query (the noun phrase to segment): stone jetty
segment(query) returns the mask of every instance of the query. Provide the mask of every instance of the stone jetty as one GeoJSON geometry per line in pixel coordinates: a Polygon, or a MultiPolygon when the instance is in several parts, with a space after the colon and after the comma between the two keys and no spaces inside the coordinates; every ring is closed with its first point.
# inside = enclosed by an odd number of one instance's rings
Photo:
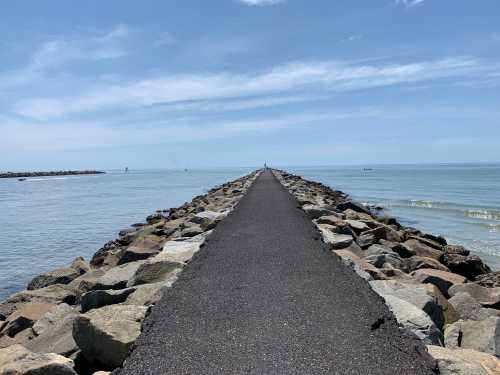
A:
{"type": "Polygon", "coordinates": [[[35,277],[25,289],[0,303],[0,375],[15,374],[170,374],[261,373],[312,374],[500,374],[500,276],[464,247],[448,244],[445,238],[402,226],[396,219],[375,213],[340,191],[278,170],[261,170],[215,188],[180,207],[154,213],[143,222],[120,232],[117,239],[106,244],[88,262],[79,257],[69,265],[35,277]]]}
{"type": "Polygon", "coordinates": [[[0,178],[19,178],[42,177],[61,176],[82,175],[89,175],[102,174],[106,173],[102,171],[88,170],[79,171],[73,170],[67,171],[60,171],[38,172],[0,172],[0,178]]]}

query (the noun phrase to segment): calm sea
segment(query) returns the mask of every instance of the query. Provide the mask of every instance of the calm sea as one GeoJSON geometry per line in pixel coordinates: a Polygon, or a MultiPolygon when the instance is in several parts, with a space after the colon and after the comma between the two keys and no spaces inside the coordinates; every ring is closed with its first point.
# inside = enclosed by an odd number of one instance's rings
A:
{"type": "MultiPolygon", "coordinates": [[[[212,187],[250,172],[250,168],[226,168],[209,170],[158,170],[132,171],[128,173],[109,171],[106,175],[35,178],[20,182],[15,179],[0,179],[0,300],[14,292],[23,289],[32,277],[43,272],[69,263],[77,256],[89,257],[106,242],[116,238],[118,231],[144,219],[156,210],[177,206],[212,187]]],[[[299,168],[287,168],[292,172],[299,174],[306,178],[319,181],[346,192],[361,201],[382,205],[403,223],[434,233],[445,235],[451,242],[463,244],[480,255],[496,269],[500,269],[500,165],[435,165],[431,166],[386,166],[299,168]]]]}

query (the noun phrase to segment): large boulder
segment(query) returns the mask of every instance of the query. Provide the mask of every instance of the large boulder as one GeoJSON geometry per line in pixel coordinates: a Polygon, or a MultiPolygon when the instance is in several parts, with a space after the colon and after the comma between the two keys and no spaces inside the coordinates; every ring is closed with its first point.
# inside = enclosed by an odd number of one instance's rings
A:
{"type": "Polygon", "coordinates": [[[365,223],[361,221],[355,220],[346,220],[346,222],[355,233],[359,235],[360,234],[365,231],[371,230],[370,229],[370,227],[365,223]]]}
{"type": "Polygon", "coordinates": [[[72,330],[73,322],[79,314],[75,309],[66,304],[62,304],[57,306],[45,314],[40,320],[36,322],[32,329],[36,336],[25,344],[26,348],[33,352],[40,353],[55,353],[69,357],[79,350],[72,336],[72,330]]]}
{"type": "Polygon", "coordinates": [[[73,368],[74,364],[72,360],[57,354],[37,354],[30,351],[20,345],[14,345],[0,350],[0,375],[77,375],[73,368]]]}
{"type": "Polygon", "coordinates": [[[90,285],[90,290],[122,289],[126,287],[128,282],[133,277],[140,266],[147,261],[138,261],[125,264],[114,267],[105,272],[103,275],[94,280],[93,284],[92,286],[92,281],[89,281],[90,285]]]}
{"type": "Polygon", "coordinates": [[[491,354],[496,356],[500,356],[500,317],[490,317],[480,321],[465,321],[461,320],[445,327],[446,345],[447,347],[458,348],[471,349],[491,354]]]}
{"type": "Polygon", "coordinates": [[[38,289],[46,287],[50,285],[59,284],[68,284],[75,279],[80,276],[79,272],[72,268],[68,267],[66,268],[59,268],[48,272],[38,276],[32,279],[28,285],[27,290],[33,290],[38,289]]]}
{"type": "Polygon", "coordinates": [[[74,259],[75,260],[71,263],[70,267],[75,270],[80,274],[78,275],[82,275],[89,271],[90,271],[90,267],[89,263],[86,262],[83,257],[78,257],[74,259]]]}
{"type": "Polygon", "coordinates": [[[157,254],[161,250],[162,238],[155,235],[144,235],[146,236],[141,236],[132,242],[129,246],[118,253],[119,260],[117,265],[120,265],[128,263],[146,259],[151,257],[157,254]]]}
{"type": "Polygon", "coordinates": [[[0,332],[0,335],[6,335],[10,337],[13,337],[20,332],[24,330],[33,326],[35,322],[41,318],[45,313],[52,309],[56,305],[44,303],[31,303],[24,306],[18,310],[8,317],[3,326],[0,332]]]}
{"type": "Polygon", "coordinates": [[[376,280],[370,282],[371,288],[378,294],[382,296],[391,295],[410,303],[421,310],[428,314],[438,328],[442,328],[445,322],[443,311],[443,308],[436,297],[430,294],[427,287],[423,284],[405,283],[394,280],[376,280]]]}
{"type": "Polygon", "coordinates": [[[362,205],[352,201],[347,201],[336,205],[337,210],[342,211],[351,210],[360,213],[368,215],[372,215],[368,208],[362,205]]]}
{"type": "Polygon", "coordinates": [[[447,254],[456,254],[466,256],[470,255],[470,251],[463,247],[464,246],[456,245],[445,245],[443,249],[446,255],[447,254]]]}
{"type": "Polygon", "coordinates": [[[163,294],[163,290],[171,286],[174,280],[171,281],[161,282],[149,284],[139,285],[133,288],[135,291],[129,295],[123,304],[132,305],[138,305],[149,306],[154,304],[159,301],[163,294]]]}
{"type": "Polygon", "coordinates": [[[500,287],[492,288],[487,288],[479,285],[475,283],[468,283],[464,284],[460,284],[452,286],[449,290],[449,294],[453,297],[455,294],[463,292],[467,293],[471,296],[483,306],[498,309],[500,308],[500,287]]]}
{"type": "Polygon", "coordinates": [[[412,272],[411,275],[413,278],[422,283],[430,283],[435,285],[438,287],[445,297],[449,297],[448,289],[454,285],[464,283],[468,280],[465,277],[449,272],[432,269],[419,269],[419,270],[412,272]]]}
{"type": "Polygon", "coordinates": [[[441,345],[443,341],[443,336],[430,317],[425,312],[414,305],[406,301],[392,295],[383,295],[383,297],[396,318],[399,324],[413,333],[427,344],[434,345],[441,345]]]}
{"type": "Polygon", "coordinates": [[[382,245],[390,249],[398,254],[403,258],[409,258],[415,256],[415,251],[409,248],[403,244],[401,243],[381,239],[379,242],[382,245]]]}
{"type": "Polygon", "coordinates": [[[320,217],[316,220],[317,224],[324,224],[334,226],[338,225],[342,225],[346,223],[343,219],[341,214],[337,214],[333,215],[323,216],[320,217]]]}
{"type": "Polygon", "coordinates": [[[494,309],[484,308],[472,297],[468,293],[464,292],[459,292],[449,299],[449,302],[459,314],[460,319],[467,320],[482,320],[487,318],[491,316],[500,316],[500,311],[494,309]]]}
{"type": "Polygon", "coordinates": [[[489,273],[491,270],[487,265],[483,263],[481,259],[477,256],[465,256],[457,254],[447,254],[445,253],[442,258],[442,263],[445,265],[453,272],[463,276],[470,280],[474,280],[477,276],[489,273]]]}
{"type": "Polygon", "coordinates": [[[500,361],[495,356],[470,349],[451,349],[438,346],[428,345],[427,348],[430,355],[437,360],[439,369],[441,375],[487,375],[500,374],[500,361]]]}
{"type": "Polygon", "coordinates": [[[438,261],[432,258],[416,256],[412,256],[405,260],[405,265],[408,271],[411,272],[421,269],[434,269],[449,272],[449,269],[443,265],[438,261]]]}
{"type": "Polygon", "coordinates": [[[31,303],[43,303],[54,304],[65,303],[72,305],[76,303],[77,297],[76,291],[68,285],[58,285],[53,285],[40,289],[29,291],[22,291],[13,295],[0,304],[0,318],[6,319],[10,315],[16,311],[31,303]]]}
{"type": "Polygon", "coordinates": [[[335,212],[331,207],[320,206],[316,205],[307,204],[303,206],[302,207],[302,208],[311,219],[317,219],[323,216],[328,216],[336,213],[335,212]]]}
{"type": "Polygon", "coordinates": [[[387,254],[372,255],[366,256],[364,260],[369,263],[378,268],[382,268],[386,267],[399,269],[403,268],[404,263],[402,259],[395,253],[385,253],[387,254]]]}
{"type": "Polygon", "coordinates": [[[350,235],[340,234],[334,233],[327,229],[323,226],[319,226],[323,237],[324,242],[330,246],[332,250],[337,250],[344,249],[348,247],[353,244],[354,238],[350,235]]]}
{"type": "Polygon", "coordinates": [[[427,245],[417,239],[413,238],[404,242],[404,245],[413,251],[417,255],[421,257],[425,257],[432,258],[436,260],[440,259],[443,253],[442,251],[433,247],[427,245]]]}
{"type": "Polygon", "coordinates": [[[475,280],[475,283],[481,286],[490,288],[499,287],[500,287],[500,271],[496,271],[483,275],[477,276],[475,280]]]}
{"type": "Polygon", "coordinates": [[[71,282],[68,286],[76,291],[79,296],[93,289],[97,281],[97,279],[104,275],[109,268],[108,266],[98,269],[94,269],[80,276],[71,282]]]}
{"type": "Polygon", "coordinates": [[[86,293],[82,296],[81,301],[81,311],[84,313],[90,310],[98,308],[109,305],[121,303],[125,301],[129,295],[133,293],[136,290],[133,288],[125,288],[127,289],[115,290],[97,290],[86,293]]]}
{"type": "Polygon", "coordinates": [[[78,317],[75,321],[73,327],[73,336],[84,356],[91,362],[97,362],[109,367],[114,368],[121,366],[123,362],[128,355],[130,349],[140,334],[141,330],[141,322],[145,318],[147,311],[147,307],[135,305],[114,305],[96,309],[91,311],[78,317]]]}

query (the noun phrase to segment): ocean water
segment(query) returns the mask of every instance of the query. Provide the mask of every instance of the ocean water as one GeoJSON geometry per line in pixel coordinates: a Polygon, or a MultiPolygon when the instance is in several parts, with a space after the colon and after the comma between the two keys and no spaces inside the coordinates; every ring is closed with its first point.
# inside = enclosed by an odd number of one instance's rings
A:
{"type": "Polygon", "coordinates": [[[118,232],[137,222],[144,222],[145,218],[159,209],[165,209],[178,206],[198,195],[202,194],[214,186],[242,176],[250,172],[250,168],[227,168],[212,170],[164,170],[132,171],[128,173],[110,171],[103,175],[31,178],[21,182],[16,179],[0,179],[0,300],[19,290],[24,289],[33,276],[60,266],[68,265],[76,256],[83,256],[88,260],[104,243],[117,237],[118,232]]]}
{"type": "Polygon", "coordinates": [[[494,270],[500,270],[500,164],[440,164],[438,165],[379,165],[356,167],[287,168],[291,172],[312,180],[318,181],[349,194],[356,200],[384,207],[387,214],[398,218],[401,223],[430,233],[444,235],[450,243],[463,245],[479,256],[494,270]]]}
{"type": "MultiPolygon", "coordinates": [[[[0,179],[0,300],[25,287],[32,277],[48,270],[68,264],[78,255],[88,259],[106,242],[115,238],[118,232],[137,222],[143,222],[154,210],[178,206],[214,186],[250,173],[250,168],[226,168],[209,170],[154,170],[132,171],[127,174],[111,171],[104,175],[36,178],[20,182],[15,179],[0,179]]],[[[385,206],[389,214],[399,218],[402,223],[436,234],[442,234],[453,243],[463,244],[479,255],[495,269],[500,269],[500,165],[424,165],[420,166],[374,166],[354,167],[285,168],[308,179],[319,181],[350,194],[354,198],[360,201],[385,206]]]]}

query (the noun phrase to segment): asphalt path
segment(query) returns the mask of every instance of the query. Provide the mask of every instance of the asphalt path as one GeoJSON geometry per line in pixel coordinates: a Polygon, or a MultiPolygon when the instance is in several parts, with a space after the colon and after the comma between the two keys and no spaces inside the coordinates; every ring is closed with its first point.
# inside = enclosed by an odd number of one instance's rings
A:
{"type": "Polygon", "coordinates": [[[298,206],[294,197],[266,170],[259,177],[231,214],[220,223],[206,244],[185,269],[173,287],[167,290],[144,323],[143,331],[124,367],[114,373],[119,375],[200,374],[395,374],[401,375],[432,374],[424,346],[411,335],[401,331],[387,307],[368,285],[326,248],[312,223],[298,206]]]}

